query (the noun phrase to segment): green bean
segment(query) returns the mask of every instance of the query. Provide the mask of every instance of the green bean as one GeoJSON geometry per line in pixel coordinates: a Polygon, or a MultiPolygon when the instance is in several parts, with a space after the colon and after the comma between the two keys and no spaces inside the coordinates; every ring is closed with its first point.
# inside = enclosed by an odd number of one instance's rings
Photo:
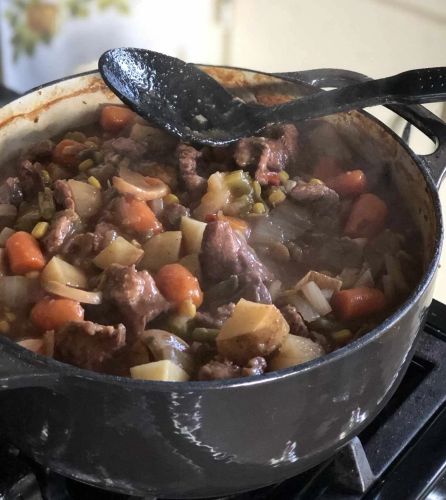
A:
{"type": "Polygon", "coordinates": [[[194,341],[201,342],[215,342],[217,336],[219,332],[219,330],[218,329],[206,328],[196,328],[192,331],[191,335],[191,339],[194,341]]]}
{"type": "Polygon", "coordinates": [[[46,220],[51,220],[54,215],[56,210],[53,195],[52,189],[45,187],[44,191],[38,192],[38,200],[39,208],[42,218],[46,220]]]}

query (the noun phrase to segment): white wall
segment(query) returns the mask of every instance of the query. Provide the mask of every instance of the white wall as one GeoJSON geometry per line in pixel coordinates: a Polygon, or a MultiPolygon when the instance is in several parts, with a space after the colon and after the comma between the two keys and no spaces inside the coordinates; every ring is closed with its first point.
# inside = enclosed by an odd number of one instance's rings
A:
{"type": "Polygon", "coordinates": [[[288,71],[321,67],[337,67],[353,69],[377,78],[415,67],[446,65],[446,0],[234,0],[234,27],[231,40],[230,60],[231,64],[250,67],[268,71],[288,71]]]}

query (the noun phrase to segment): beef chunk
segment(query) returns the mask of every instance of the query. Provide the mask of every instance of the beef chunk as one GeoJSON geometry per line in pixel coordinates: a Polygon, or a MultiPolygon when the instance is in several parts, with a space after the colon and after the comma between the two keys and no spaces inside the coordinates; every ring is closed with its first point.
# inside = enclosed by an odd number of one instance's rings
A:
{"type": "Polygon", "coordinates": [[[17,206],[23,201],[23,195],[21,185],[19,179],[16,177],[8,177],[0,186],[0,204],[11,204],[17,206]]]}
{"type": "Polygon", "coordinates": [[[201,152],[191,146],[184,144],[179,144],[176,151],[180,173],[182,179],[185,187],[193,200],[199,199],[206,192],[207,186],[207,180],[199,175],[197,169],[198,169],[197,164],[198,160],[201,156],[201,152]]]}
{"type": "Polygon", "coordinates": [[[237,365],[230,361],[226,359],[222,359],[220,360],[218,356],[217,358],[210,361],[199,369],[198,376],[198,380],[217,380],[224,379],[237,378],[241,376],[241,368],[237,365]]]}
{"type": "Polygon", "coordinates": [[[118,235],[116,228],[112,225],[105,222],[101,222],[96,225],[94,232],[75,234],[68,238],[65,242],[61,251],[68,261],[77,266],[88,269],[91,264],[91,260],[101,251],[113,241],[115,240],[118,235]]]}
{"type": "Polygon", "coordinates": [[[217,308],[213,311],[198,311],[196,315],[195,319],[197,326],[208,328],[221,328],[223,324],[231,315],[235,307],[235,303],[228,303],[230,304],[223,305],[217,308]]]}
{"type": "Polygon", "coordinates": [[[261,357],[260,355],[249,360],[246,366],[242,368],[242,373],[241,371],[242,376],[255,376],[263,374],[267,368],[267,364],[265,358],[261,357]]]}
{"type": "Polygon", "coordinates": [[[217,355],[216,357],[201,367],[198,372],[198,380],[215,380],[237,378],[244,376],[262,375],[265,371],[267,366],[266,360],[260,356],[250,359],[245,367],[241,367],[229,360],[217,355]]]}
{"type": "Polygon", "coordinates": [[[54,184],[54,197],[57,203],[66,209],[75,210],[75,204],[72,191],[67,181],[63,180],[56,180],[54,184]]]}
{"type": "Polygon", "coordinates": [[[210,283],[217,283],[223,281],[232,275],[241,275],[249,273],[259,276],[262,282],[273,280],[271,274],[265,266],[261,263],[256,254],[243,237],[236,233],[226,221],[219,220],[208,223],[204,232],[200,257],[200,261],[205,279],[210,283]]]}
{"type": "Polygon", "coordinates": [[[298,130],[294,125],[290,124],[276,127],[272,131],[273,138],[257,137],[253,137],[240,140],[237,144],[235,149],[234,158],[238,166],[243,168],[255,166],[256,168],[255,178],[260,184],[264,185],[268,184],[268,173],[272,171],[279,171],[284,169],[296,159],[298,150],[298,130]]]}
{"type": "Polygon", "coordinates": [[[28,160],[22,160],[19,166],[18,175],[24,194],[30,198],[34,197],[39,191],[43,191],[45,186],[43,181],[42,174],[43,166],[38,162],[32,162],[28,160]]]}
{"type": "Polygon", "coordinates": [[[144,330],[147,323],[169,308],[169,305],[157,288],[153,279],[147,271],[136,271],[135,266],[122,266],[118,264],[113,264],[104,272],[104,279],[101,285],[103,292],[105,301],[109,301],[120,313],[127,328],[129,337],[131,342],[135,341],[136,337],[144,330]]]}
{"type": "Polygon", "coordinates": [[[88,175],[94,176],[100,181],[101,185],[106,186],[109,180],[111,182],[112,177],[116,175],[118,170],[116,165],[109,163],[101,164],[91,168],[88,171],[88,175]]]}
{"type": "Polygon", "coordinates": [[[266,304],[271,304],[272,300],[271,295],[268,288],[262,280],[260,275],[250,272],[244,275],[243,274],[241,280],[242,286],[240,290],[237,295],[237,299],[243,298],[250,301],[266,304]]]}
{"type": "Polygon", "coordinates": [[[48,232],[42,240],[42,243],[48,253],[53,255],[59,252],[62,248],[68,237],[72,235],[80,226],[81,221],[76,213],[72,210],[65,210],[56,214],[52,221],[48,232]]]}
{"type": "Polygon", "coordinates": [[[305,337],[309,337],[309,332],[307,327],[302,317],[295,307],[290,305],[287,305],[281,308],[281,312],[285,319],[288,323],[290,327],[290,333],[299,336],[305,337]]]}
{"type": "Polygon", "coordinates": [[[25,155],[25,158],[32,161],[41,161],[51,159],[54,147],[54,142],[48,139],[35,144],[28,149],[25,155]]]}
{"type": "Polygon", "coordinates": [[[266,286],[273,278],[271,273],[258,258],[255,252],[247,243],[245,239],[234,231],[226,221],[215,221],[207,224],[203,237],[202,250],[200,256],[200,260],[205,280],[210,284],[215,284],[223,281],[234,274],[239,277],[240,289],[235,297],[266,303],[271,303],[271,297],[266,286]]]}
{"type": "Polygon", "coordinates": [[[174,203],[166,205],[161,213],[159,218],[163,226],[167,230],[179,230],[182,217],[191,215],[189,209],[182,205],[178,203],[174,203]]]}
{"type": "Polygon", "coordinates": [[[104,371],[104,366],[109,359],[126,344],[126,330],[124,325],[120,324],[116,326],[105,326],[88,321],[81,321],[77,322],[69,322],[58,330],[55,335],[55,349],[54,356],[57,360],[71,364],[81,368],[97,371],[104,371]]]}
{"type": "Polygon", "coordinates": [[[138,142],[137,142],[130,138],[124,137],[119,137],[106,141],[103,146],[103,147],[106,152],[110,152],[127,157],[133,160],[137,160],[141,159],[144,154],[146,149],[145,146],[138,142]]]}
{"type": "Polygon", "coordinates": [[[309,205],[319,213],[332,213],[338,209],[339,205],[339,196],[335,191],[329,188],[325,184],[319,183],[309,183],[299,180],[294,188],[290,191],[290,195],[294,200],[303,205],[309,205]]]}

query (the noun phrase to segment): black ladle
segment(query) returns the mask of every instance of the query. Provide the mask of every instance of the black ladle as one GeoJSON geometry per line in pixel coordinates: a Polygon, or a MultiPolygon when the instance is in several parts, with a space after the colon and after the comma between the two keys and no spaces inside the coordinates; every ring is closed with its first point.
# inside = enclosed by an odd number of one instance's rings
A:
{"type": "Polygon", "coordinates": [[[135,48],[118,48],[104,52],[99,61],[99,70],[106,83],[120,99],[141,116],[153,122],[186,142],[198,144],[223,145],[256,134],[269,125],[275,123],[295,122],[375,105],[424,103],[441,101],[446,95],[446,67],[411,70],[394,76],[352,85],[331,91],[324,91],[283,104],[270,107],[245,103],[228,92],[215,80],[193,64],[185,62],[179,59],[148,50],[135,48]]]}

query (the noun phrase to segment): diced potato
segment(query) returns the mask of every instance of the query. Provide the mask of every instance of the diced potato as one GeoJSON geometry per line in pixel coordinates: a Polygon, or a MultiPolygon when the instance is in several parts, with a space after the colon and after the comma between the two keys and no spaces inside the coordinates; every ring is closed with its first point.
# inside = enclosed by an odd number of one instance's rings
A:
{"type": "Polygon", "coordinates": [[[279,310],[273,305],[260,304],[241,299],[237,304],[231,316],[224,323],[216,340],[219,353],[237,363],[243,365],[253,357],[269,355],[283,343],[289,332],[289,326],[279,310]]]}
{"type": "Polygon", "coordinates": [[[118,237],[103,250],[93,259],[93,263],[98,267],[102,269],[106,269],[113,264],[117,263],[126,266],[136,264],[145,252],[143,250],[136,247],[122,237],[118,237]]]}
{"type": "Polygon", "coordinates": [[[225,183],[226,174],[221,172],[216,172],[209,177],[208,182],[207,191],[202,198],[199,206],[193,212],[195,218],[203,221],[208,214],[215,214],[220,210],[224,210],[231,200],[231,192],[226,182],[225,183]]]}
{"type": "Polygon", "coordinates": [[[135,379],[167,381],[185,381],[189,380],[189,375],[180,367],[168,359],[159,361],[136,366],[130,368],[131,377],[135,379]]]}
{"type": "Polygon", "coordinates": [[[203,236],[204,231],[206,227],[206,223],[187,217],[183,216],[181,220],[181,224],[180,228],[183,234],[185,250],[187,254],[200,253],[203,236]]]}
{"type": "Polygon", "coordinates": [[[195,254],[191,254],[187,255],[181,259],[180,259],[179,263],[185,267],[187,269],[200,281],[201,281],[202,277],[201,271],[201,267],[198,254],[194,253],[195,254]]]}
{"type": "Polygon", "coordinates": [[[182,231],[167,231],[151,237],[143,246],[144,256],[139,265],[140,269],[146,269],[150,271],[157,271],[164,265],[178,262],[181,248],[182,235],[182,231]]]}
{"type": "Polygon", "coordinates": [[[88,285],[88,281],[84,272],[80,269],[66,262],[59,257],[55,256],[50,260],[41,273],[41,281],[46,282],[55,281],[73,287],[86,289],[88,285]]]}
{"type": "Polygon", "coordinates": [[[270,358],[268,365],[270,370],[277,370],[297,365],[316,358],[323,355],[324,351],[321,346],[310,339],[293,335],[288,335],[278,351],[270,358]]]}
{"type": "Polygon", "coordinates": [[[102,206],[102,196],[100,190],[88,183],[71,179],[67,181],[72,192],[76,211],[81,218],[88,218],[96,214],[102,206]]]}

